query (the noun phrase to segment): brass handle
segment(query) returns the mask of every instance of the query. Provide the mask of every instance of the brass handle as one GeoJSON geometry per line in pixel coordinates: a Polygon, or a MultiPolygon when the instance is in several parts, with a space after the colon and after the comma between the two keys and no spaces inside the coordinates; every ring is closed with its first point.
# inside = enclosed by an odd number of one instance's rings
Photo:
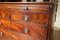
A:
{"type": "Polygon", "coordinates": [[[24,28],[24,33],[28,33],[29,31],[29,29],[28,28],[24,28]]]}
{"type": "Polygon", "coordinates": [[[25,15],[24,18],[25,21],[28,21],[29,20],[29,16],[25,15]]]}
{"type": "Polygon", "coordinates": [[[24,7],[24,10],[28,10],[28,7],[24,7]]]}

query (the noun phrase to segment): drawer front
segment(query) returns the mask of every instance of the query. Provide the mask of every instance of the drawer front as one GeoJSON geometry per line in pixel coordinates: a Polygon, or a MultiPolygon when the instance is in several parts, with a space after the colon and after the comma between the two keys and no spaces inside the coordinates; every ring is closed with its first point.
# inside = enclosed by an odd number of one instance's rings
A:
{"type": "Polygon", "coordinates": [[[8,5],[4,4],[0,4],[1,5],[0,8],[11,8],[18,9],[22,11],[32,11],[37,12],[35,11],[40,12],[51,12],[52,6],[52,5],[43,4],[39,4],[35,5],[36,4],[29,4],[31,5],[27,4],[19,4],[21,5],[17,4],[8,4],[10,5],[6,4],[8,5]]]}
{"type": "Polygon", "coordinates": [[[46,27],[48,26],[44,25],[40,25],[31,23],[23,22],[24,21],[19,22],[7,20],[1,20],[0,22],[2,22],[2,25],[0,26],[2,26],[0,30],[0,35],[2,40],[8,40],[6,39],[13,40],[46,40],[47,35],[47,31],[46,27]],[[2,31],[2,36],[1,34],[2,31]]]}

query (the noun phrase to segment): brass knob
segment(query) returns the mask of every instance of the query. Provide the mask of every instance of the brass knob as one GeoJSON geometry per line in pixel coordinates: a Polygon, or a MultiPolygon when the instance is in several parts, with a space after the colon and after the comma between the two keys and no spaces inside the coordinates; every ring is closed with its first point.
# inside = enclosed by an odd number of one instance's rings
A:
{"type": "Polygon", "coordinates": [[[24,7],[24,10],[28,10],[28,7],[24,7]]]}
{"type": "Polygon", "coordinates": [[[24,18],[25,21],[28,21],[29,20],[29,16],[27,15],[25,15],[24,18]]]}
{"type": "Polygon", "coordinates": [[[28,33],[29,31],[29,29],[28,28],[24,28],[24,33],[28,33]]]}

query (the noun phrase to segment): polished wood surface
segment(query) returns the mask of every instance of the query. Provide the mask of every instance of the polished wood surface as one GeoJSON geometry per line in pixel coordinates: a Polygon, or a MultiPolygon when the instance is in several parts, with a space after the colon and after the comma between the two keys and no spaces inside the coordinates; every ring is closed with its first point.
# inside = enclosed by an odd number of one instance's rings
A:
{"type": "MultiPolygon", "coordinates": [[[[43,4],[43,3],[42,4],[39,3],[39,4],[36,3],[36,4],[32,3],[30,4],[30,3],[27,4],[27,3],[16,3],[16,4],[15,3],[2,3],[0,4],[0,36],[1,37],[0,40],[47,40],[48,39],[47,36],[49,35],[47,33],[49,32],[47,30],[48,30],[48,28],[50,28],[49,24],[51,23],[51,20],[52,20],[52,16],[51,16],[51,13],[53,13],[51,10],[52,10],[53,7],[53,4],[47,4],[47,3],[46,4],[43,4]],[[2,32],[2,35],[1,35],[1,32],[2,32]]],[[[50,30],[50,29],[49,29],[50,30]]]]}

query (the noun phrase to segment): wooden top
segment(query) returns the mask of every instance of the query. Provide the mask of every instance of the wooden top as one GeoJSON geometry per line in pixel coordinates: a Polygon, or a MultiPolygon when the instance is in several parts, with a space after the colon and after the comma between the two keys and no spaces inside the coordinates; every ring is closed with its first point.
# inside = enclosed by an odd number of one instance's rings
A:
{"type": "Polygon", "coordinates": [[[0,2],[0,4],[9,4],[13,3],[14,4],[16,3],[20,4],[18,3],[27,4],[32,4],[30,3],[34,4],[38,3],[39,4],[56,4],[53,2],[0,2]]]}

